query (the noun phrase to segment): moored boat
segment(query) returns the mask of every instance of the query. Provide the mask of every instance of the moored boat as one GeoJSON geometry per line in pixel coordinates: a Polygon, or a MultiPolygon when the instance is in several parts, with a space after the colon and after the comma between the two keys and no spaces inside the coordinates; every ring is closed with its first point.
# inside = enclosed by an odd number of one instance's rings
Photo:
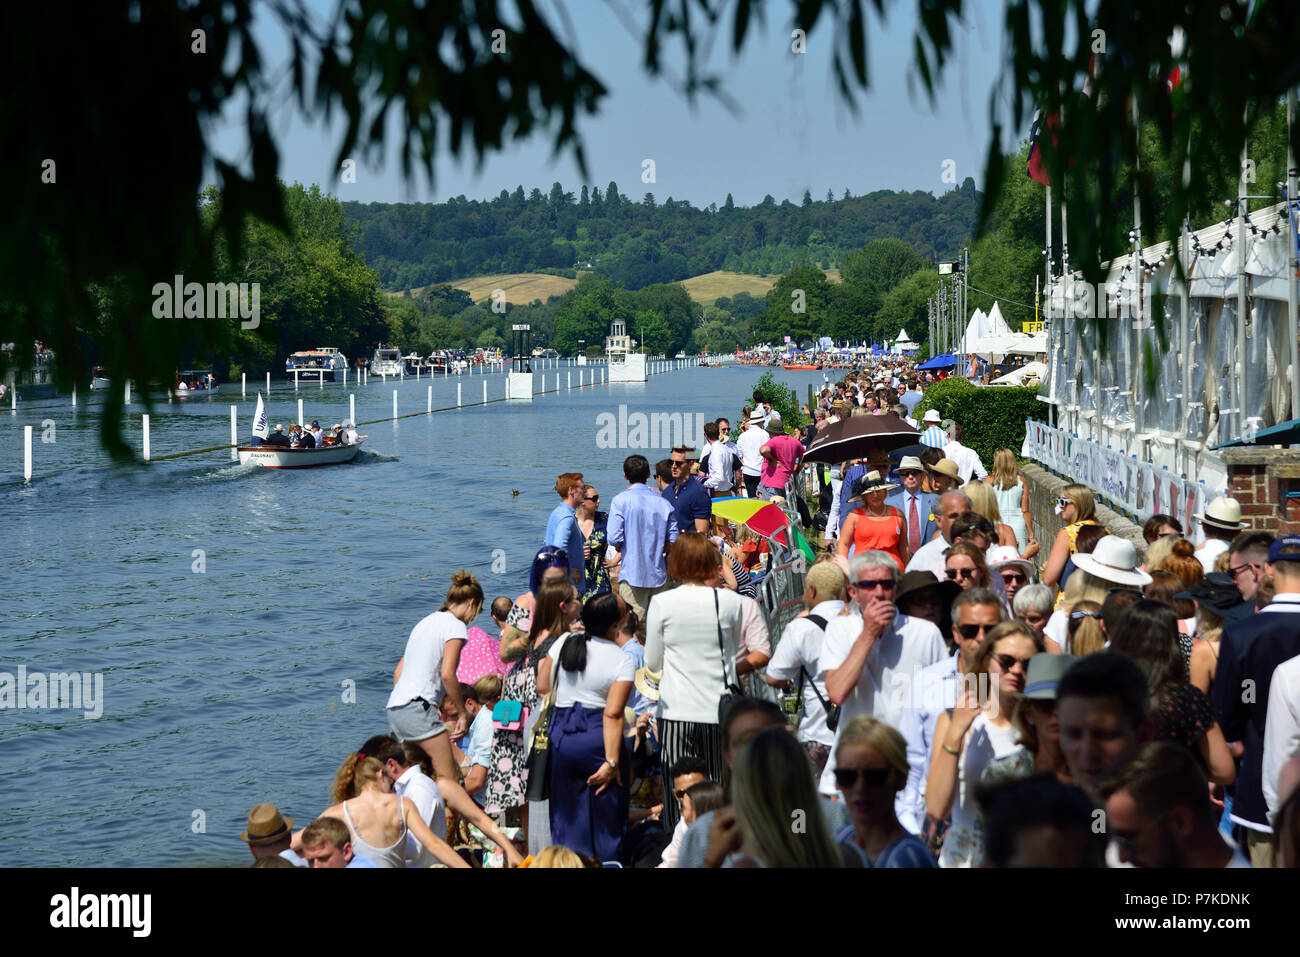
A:
{"type": "Polygon", "coordinates": [[[337,377],[341,377],[347,366],[346,357],[336,347],[317,347],[313,349],[296,352],[286,359],[286,373],[289,378],[295,378],[295,372],[298,379],[304,381],[335,381],[337,377]]]}
{"type": "Polygon", "coordinates": [[[191,398],[215,395],[219,392],[216,382],[210,370],[187,369],[178,371],[176,385],[170,391],[173,398],[191,398]],[[187,387],[179,388],[183,383],[187,387]]]}
{"type": "Polygon", "coordinates": [[[397,376],[401,374],[401,355],[399,349],[392,347],[385,347],[381,345],[375,351],[370,361],[369,373],[379,376],[397,376]]]}
{"type": "Polygon", "coordinates": [[[109,388],[111,384],[106,367],[102,366],[94,366],[91,371],[91,378],[90,389],[95,391],[102,390],[109,388]]]}

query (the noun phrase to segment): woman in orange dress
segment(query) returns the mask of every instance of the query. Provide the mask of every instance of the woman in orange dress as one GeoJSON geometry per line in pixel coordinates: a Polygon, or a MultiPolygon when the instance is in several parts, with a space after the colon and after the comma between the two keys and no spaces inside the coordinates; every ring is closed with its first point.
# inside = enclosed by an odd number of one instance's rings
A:
{"type": "Polygon", "coordinates": [[[900,574],[910,559],[907,544],[905,521],[900,509],[884,504],[887,492],[898,487],[897,483],[889,483],[883,480],[879,471],[870,471],[855,484],[850,502],[862,501],[862,508],[851,511],[843,521],[836,555],[847,560],[851,546],[857,555],[868,549],[881,550],[891,555],[899,564],[900,574]]]}

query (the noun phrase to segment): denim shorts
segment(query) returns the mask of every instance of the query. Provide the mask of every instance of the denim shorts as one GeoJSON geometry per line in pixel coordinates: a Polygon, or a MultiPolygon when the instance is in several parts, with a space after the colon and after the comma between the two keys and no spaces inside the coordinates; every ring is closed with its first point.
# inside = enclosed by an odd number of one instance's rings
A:
{"type": "Polygon", "coordinates": [[[386,709],[390,729],[399,742],[420,741],[434,737],[446,731],[446,727],[442,720],[438,709],[422,699],[416,699],[402,706],[386,709]]]}

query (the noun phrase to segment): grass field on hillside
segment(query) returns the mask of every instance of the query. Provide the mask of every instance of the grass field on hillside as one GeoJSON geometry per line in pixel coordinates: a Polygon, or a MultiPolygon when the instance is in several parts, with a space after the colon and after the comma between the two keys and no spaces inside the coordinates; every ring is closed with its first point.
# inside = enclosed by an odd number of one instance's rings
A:
{"type": "MultiPolygon", "coordinates": [[[[527,304],[536,299],[546,301],[552,296],[562,295],[577,284],[577,280],[540,273],[518,273],[468,278],[451,282],[452,286],[466,291],[476,303],[490,298],[494,289],[504,289],[507,302],[513,305],[527,304]]],[[[710,306],[719,298],[732,296],[743,291],[761,299],[775,285],[779,277],[773,274],[767,277],[724,271],[715,271],[680,282],[694,301],[710,306]]],[[[839,269],[830,269],[825,271],[831,282],[840,282],[839,269]]],[[[412,296],[418,296],[427,286],[411,289],[412,296]]],[[[400,296],[400,292],[387,292],[388,296],[400,296]]]]}
{"type": "MultiPolygon", "coordinates": [[[[525,305],[538,298],[544,302],[553,296],[561,295],[576,286],[577,280],[541,273],[522,273],[518,274],[501,274],[469,278],[450,282],[449,285],[466,291],[476,303],[490,298],[494,289],[504,289],[506,300],[510,305],[525,305]]],[[[411,296],[418,296],[426,287],[411,288],[411,296]]],[[[388,296],[401,296],[401,292],[388,292],[388,296]]]]}

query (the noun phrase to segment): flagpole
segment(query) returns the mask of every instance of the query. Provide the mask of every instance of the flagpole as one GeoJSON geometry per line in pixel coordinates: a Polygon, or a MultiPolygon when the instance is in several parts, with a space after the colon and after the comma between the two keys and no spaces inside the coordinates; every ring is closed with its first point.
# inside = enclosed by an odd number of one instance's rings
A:
{"type": "MultiPolygon", "coordinates": [[[[1297,272],[1300,268],[1298,261],[1292,214],[1289,208],[1287,222],[1291,234],[1287,246],[1290,267],[1287,280],[1288,294],[1288,316],[1286,325],[1290,346],[1291,374],[1291,418],[1300,418],[1300,346],[1297,341],[1297,272]]],[[[1290,141],[1296,106],[1296,90],[1294,86],[1287,91],[1286,110],[1288,135],[1287,184],[1286,198],[1289,207],[1296,197],[1297,185],[1296,155],[1290,141]]]]}
{"type": "MultiPolygon", "coordinates": [[[[1140,394],[1142,375],[1136,367],[1140,361],[1141,343],[1142,298],[1143,275],[1141,267],[1141,210],[1139,186],[1140,162],[1140,126],[1137,100],[1133,98],[1132,107],[1135,141],[1135,174],[1133,182],[1134,225],[1133,242],[1133,265],[1137,294],[1134,304],[1137,314],[1133,323],[1134,348],[1131,355],[1135,368],[1130,370],[1132,384],[1135,443],[1142,430],[1140,394]]],[[[1144,450],[1143,461],[1149,459],[1144,450]]]]}

